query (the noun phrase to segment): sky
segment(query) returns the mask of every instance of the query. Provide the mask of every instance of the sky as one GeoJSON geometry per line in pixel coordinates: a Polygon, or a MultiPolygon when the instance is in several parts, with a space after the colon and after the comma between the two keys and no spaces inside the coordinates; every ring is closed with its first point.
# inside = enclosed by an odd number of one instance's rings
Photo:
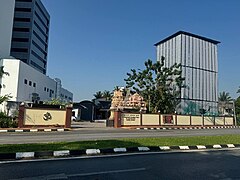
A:
{"type": "Polygon", "coordinates": [[[156,62],[156,50],[154,44],[180,30],[189,32],[216,40],[221,42],[218,46],[219,76],[219,92],[225,91],[230,93],[231,97],[235,98],[238,96],[236,92],[240,84],[240,0],[133,0],[42,0],[51,17],[50,24],[50,35],[48,53],[48,59],[47,74],[53,78],[57,77],[61,79],[63,87],[73,92],[75,102],[94,99],[93,94],[99,91],[107,90],[112,91],[115,86],[125,86],[124,78],[127,78],[126,73],[133,69],[143,68],[145,60],[150,59],[156,62]]]}

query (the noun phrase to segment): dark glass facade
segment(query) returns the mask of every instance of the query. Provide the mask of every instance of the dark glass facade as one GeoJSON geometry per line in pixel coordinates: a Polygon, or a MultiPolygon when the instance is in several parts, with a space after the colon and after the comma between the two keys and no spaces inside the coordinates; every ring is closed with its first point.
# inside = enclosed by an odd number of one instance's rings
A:
{"type": "Polygon", "coordinates": [[[49,27],[50,17],[47,11],[40,0],[15,0],[14,18],[12,35],[11,50],[11,56],[21,60],[42,73],[46,75],[47,67],[48,43],[49,35],[49,27]]]}

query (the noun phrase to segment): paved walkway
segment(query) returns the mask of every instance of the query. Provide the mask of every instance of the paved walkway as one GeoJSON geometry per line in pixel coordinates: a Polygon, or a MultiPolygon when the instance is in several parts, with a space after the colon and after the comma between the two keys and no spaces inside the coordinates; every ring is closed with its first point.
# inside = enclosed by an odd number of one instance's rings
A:
{"type": "Polygon", "coordinates": [[[106,128],[106,120],[98,120],[94,122],[84,121],[76,122],[72,121],[71,126],[72,129],[73,127],[73,130],[77,130],[81,128],[106,128]]]}

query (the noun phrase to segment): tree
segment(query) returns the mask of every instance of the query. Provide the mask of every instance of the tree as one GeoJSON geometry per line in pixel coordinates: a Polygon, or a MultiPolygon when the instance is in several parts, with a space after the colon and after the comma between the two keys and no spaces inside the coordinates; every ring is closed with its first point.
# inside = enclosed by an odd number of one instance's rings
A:
{"type": "Polygon", "coordinates": [[[145,69],[143,70],[138,69],[138,71],[132,68],[130,73],[127,73],[128,78],[124,79],[128,88],[131,88],[142,96],[147,101],[148,111],[154,113],[159,111],[162,113],[173,113],[176,109],[176,108],[180,101],[181,90],[184,86],[183,83],[184,79],[181,75],[182,73],[181,68],[181,64],[175,64],[170,67],[165,67],[165,59],[162,55],[161,60],[154,63],[149,59],[145,62],[145,69]]]}
{"type": "MultiPolygon", "coordinates": [[[[0,66],[0,79],[1,79],[5,76],[3,75],[9,76],[9,73],[4,71],[4,66],[0,66]]],[[[4,87],[4,84],[0,84],[0,89],[4,87]]]]}
{"type": "Polygon", "coordinates": [[[103,98],[105,98],[107,100],[111,100],[112,96],[112,93],[109,91],[105,90],[102,94],[103,98]]]}
{"type": "Polygon", "coordinates": [[[228,102],[232,100],[232,98],[231,98],[229,93],[224,91],[222,92],[220,92],[218,99],[219,101],[224,102],[228,102]]]}
{"type": "MultiPolygon", "coordinates": [[[[3,96],[0,96],[0,104],[1,104],[6,101],[7,101],[11,98],[13,97],[9,94],[7,94],[3,96]]],[[[0,79],[1,79],[5,76],[3,75],[9,76],[10,74],[9,73],[4,71],[4,66],[0,66],[0,79]]],[[[4,88],[4,84],[0,84],[0,91],[1,93],[1,89],[4,88]]]]}
{"type": "Polygon", "coordinates": [[[240,93],[240,85],[239,88],[237,91],[237,93],[240,93]]]}
{"type": "Polygon", "coordinates": [[[101,91],[97,91],[93,96],[96,98],[94,99],[98,99],[103,97],[103,93],[101,91]]]}

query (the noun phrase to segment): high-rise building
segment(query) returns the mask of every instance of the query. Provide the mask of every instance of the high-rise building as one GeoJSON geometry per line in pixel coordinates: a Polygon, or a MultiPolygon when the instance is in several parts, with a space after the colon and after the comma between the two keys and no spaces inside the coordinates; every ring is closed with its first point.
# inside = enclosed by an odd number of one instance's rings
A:
{"type": "Polygon", "coordinates": [[[10,33],[5,39],[4,47],[5,47],[3,54],[6,56],[7,53],[15,58],[19,59],[42,73],[46,75],[47,67],[48,44],[49,34],[49,27],[50,17],[47,11],[41,2],[41,0],[2,0],[1,3],[0,11],[3,11],[1,15],[5,15],[0,20],[6,25],[0,29],[0,32],[6,32],[6,28],[10,33]],[[9,10],[3,10],[6,8],[9,10]],[[10,46],[6,46],[7,43],[10,46]],[[6,19],[9,18],[9,20],[6,19]]]}
{"type": "Polygon", "coordinates": [[[208,114],[215,114],[219,111],[217,110],[218,96],[218,70],[217,47],[218,41],[183,31],[179,31],[155,44],[157,51],[157,60],[161,60],[161,56],[165,57],[165,63],[166,67],[170,67],[175,63],[181,63],[182,75],[185,79],[184,83],[186,87],[181,89],[181,102],[177,110],[178,113],[187,114],[202,114],[205,112],[208,114]]]}

